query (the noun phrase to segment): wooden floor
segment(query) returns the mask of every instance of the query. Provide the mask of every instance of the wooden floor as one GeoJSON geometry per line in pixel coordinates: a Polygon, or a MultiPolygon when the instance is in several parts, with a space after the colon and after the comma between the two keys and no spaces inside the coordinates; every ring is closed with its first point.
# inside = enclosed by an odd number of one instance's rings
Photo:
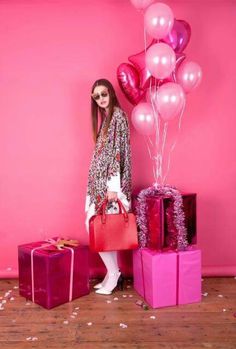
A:
{"type": "Polygon", "coordinates": [[[91,287],[91,294],[53,309],[47,310],[26,300],[18,295],[18,280],[0,280],[0,349],[31,348],[53,348],[57,349],[92,348],[138,348],[195,349],[199,348],[236,349],[236,278],[204,278],[203,283],[203,295],[201,303],[167,308],[145,310],[135,302],[141,299],[133,289],[131,280],[127,282],[125,290],[116,292],[109,296],[96,295],[91,287]]]}

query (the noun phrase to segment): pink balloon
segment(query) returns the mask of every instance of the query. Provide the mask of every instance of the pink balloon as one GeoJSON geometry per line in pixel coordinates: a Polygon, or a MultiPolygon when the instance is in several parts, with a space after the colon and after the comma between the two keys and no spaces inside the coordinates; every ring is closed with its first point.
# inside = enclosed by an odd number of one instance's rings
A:
{"type": "Polygon", "coordinates": [[[130,0],[134,7],[138,9],[139,10],[145,9],[147,7],[156,0],[130,0]]]}
{"type": "Polygon", "coordinates": [[[186,93],[188,93],[194,89],[200,84],[202,77],[202,70],[199,64],[196,63],[191,61],[184,61],[180,66],[177,71],[176,77],[177,81],[183,88],[186,93]]]}
{"type": "Polygon", "coordinates": [[[148,69],[155,78],[159,79],[163,79],[169,76],[173,71],[175,69],[176,59],[175,53],[172,48],[168,45],[164,43],[158,43],[153,45],[147,50],[145,59],[146,61],[146,65],[148,69]]]}
{"type": "Polygon", "coordinates": [[[139,103],[133,110],[131,116],[132,123],[137,131],[138,132],[143,135],[144,135],[148,136],[153,134],[155,130],[155,123],[153,110],[152,106],[148,103],[139,103]]]}
{"type": "Polygon", "coordinates": [[[169,121],[180,115],[181,111],[182,111],[185,104],[185,94],[182,88],[179,84],[171,82],[164,84],[158,89],[156,96],[155,102],[159,113],[161,118],[165,121],[169,121]]]}
{"type": "Polygon", "coordinates": [[[171,30],[173,26],[174,22],[174,18],[173,13],[170,7],[167,5],[163,3],[156,3],[154,4],[149,6],[146,11],[144,17],[144,25],[147,31],[150,36],[157,39],[161,39],[167,36],[171,30]]]}
{"type": "Polygon", "coordinates": [[[138,103],[142,98],[144,95],[145,91],[139,87],[140,83],[139,75],[135,67],[130,64],[125,63],[121,63],[117,69],[117,78],[121,89],[125,95],[128,100],[134,105],[138,104],[138,103]]]}

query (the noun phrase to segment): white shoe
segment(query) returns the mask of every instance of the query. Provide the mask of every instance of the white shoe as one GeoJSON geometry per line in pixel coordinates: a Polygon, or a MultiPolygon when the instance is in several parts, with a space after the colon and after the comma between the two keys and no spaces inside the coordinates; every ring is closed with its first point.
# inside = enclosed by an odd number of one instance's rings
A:
{"type": "Polygon", "coordinates": [[[106,283],[104,287],[102,287],[95,291],[96,293],[101,294],[108,295],[112,293],[112,292],[115,288],[117,286],[118,280],[121,274],[121,272],[115,272],[113,273],[108,273],[108,278],[106,283]]]}
{"type": "Polygon", "coordinates": [[[105,295],[109,295],[113,292],[106,290],[106,288],[102,287],[94,292],[96,292],[96,293],[105,295]]]}
{"type": "Polygon", "coordinates": [[[94,289],[99,289],[105,286],[106,283],[108,279],[108,273],[107,273],[103,281],[93,286],[94,289]]]}

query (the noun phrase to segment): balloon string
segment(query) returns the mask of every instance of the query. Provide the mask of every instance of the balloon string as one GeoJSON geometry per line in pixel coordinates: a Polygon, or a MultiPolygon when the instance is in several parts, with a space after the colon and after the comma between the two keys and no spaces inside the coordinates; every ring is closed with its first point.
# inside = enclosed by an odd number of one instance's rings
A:
{"type": "Polygon", "coordinates": [[[159,150],[160,128],[160,124],[159,117],[155,102],[156,98],[156,92],[157,94],[156,87],[156,79],[154,84],[152,87],[152,77],[150,80],[149,87],[149,91],[150,99],[152,107],[155,123],[155,143],[156,149],[154,149],[154,150],[156,154],[154,157],[155,161],[155,175],[154,177],[157,183],[159,176],[159,153],[158,148],[159,150]]]}
{"type": "Polygon", "coordinates": [[[168,126],[168,122],[165,122],[164,125],[164,127],[162,141],[161,153],[160,162],[160,178],[163,185],[162,177],[163,171],[163,163],[164,151],[166,143],[167,134],[168,126]]]}
{"type": "Polygon", "coordinates": [[[155,156],[152,156],[152,154],[150,148],[149,141],[153,149],[153,144],[149,136],[146,136],[145,139],[147,146],[149,155],[152,162],[152,167],[153,175],[155,182],[157,181],[155,167],[155,156]]]}
{"type": "Polygon", "coordinates": [[[178,126],[178,130],[176,138],[172,145],[168,155],[168,157],[167,170],[163,180],[163,182],[164,184],[169,173],[170,167],[171,153],[172,155],[173,150],[174,150],[177,143],[177,141],[180,131],[181,127],[181,123],[183,115],[183,113],[185,109],[186,102],[184,100],[184,103],[179,117],[178,126]]]}

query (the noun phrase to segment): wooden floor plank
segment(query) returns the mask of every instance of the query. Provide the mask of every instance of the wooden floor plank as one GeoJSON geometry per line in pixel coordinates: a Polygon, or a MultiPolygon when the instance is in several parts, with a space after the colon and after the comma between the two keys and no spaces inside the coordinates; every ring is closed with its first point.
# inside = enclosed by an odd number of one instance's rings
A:
{"type": "Polygon", "coordinates": [[[54,349],[94,348],[130,348],[197,349],[203,348],[224,349],[236,349],[236,278],[205,278],[202,285],[204,295],[201,303],[145,310],[135,304],[136,300],[141,299],[134,290],[130,281],[124,291],[118,291],[108,296],[102,296],[94,293],[91,284],[91,294],[47,311],[38,305],[26,300],[18,295],[18,280],[0,280],[0,302],[4,302],[0,314],[0,349],[50,348],[54,349]],[[119,327],[121,323],[126,324],[126,328],[119,327]]]}

